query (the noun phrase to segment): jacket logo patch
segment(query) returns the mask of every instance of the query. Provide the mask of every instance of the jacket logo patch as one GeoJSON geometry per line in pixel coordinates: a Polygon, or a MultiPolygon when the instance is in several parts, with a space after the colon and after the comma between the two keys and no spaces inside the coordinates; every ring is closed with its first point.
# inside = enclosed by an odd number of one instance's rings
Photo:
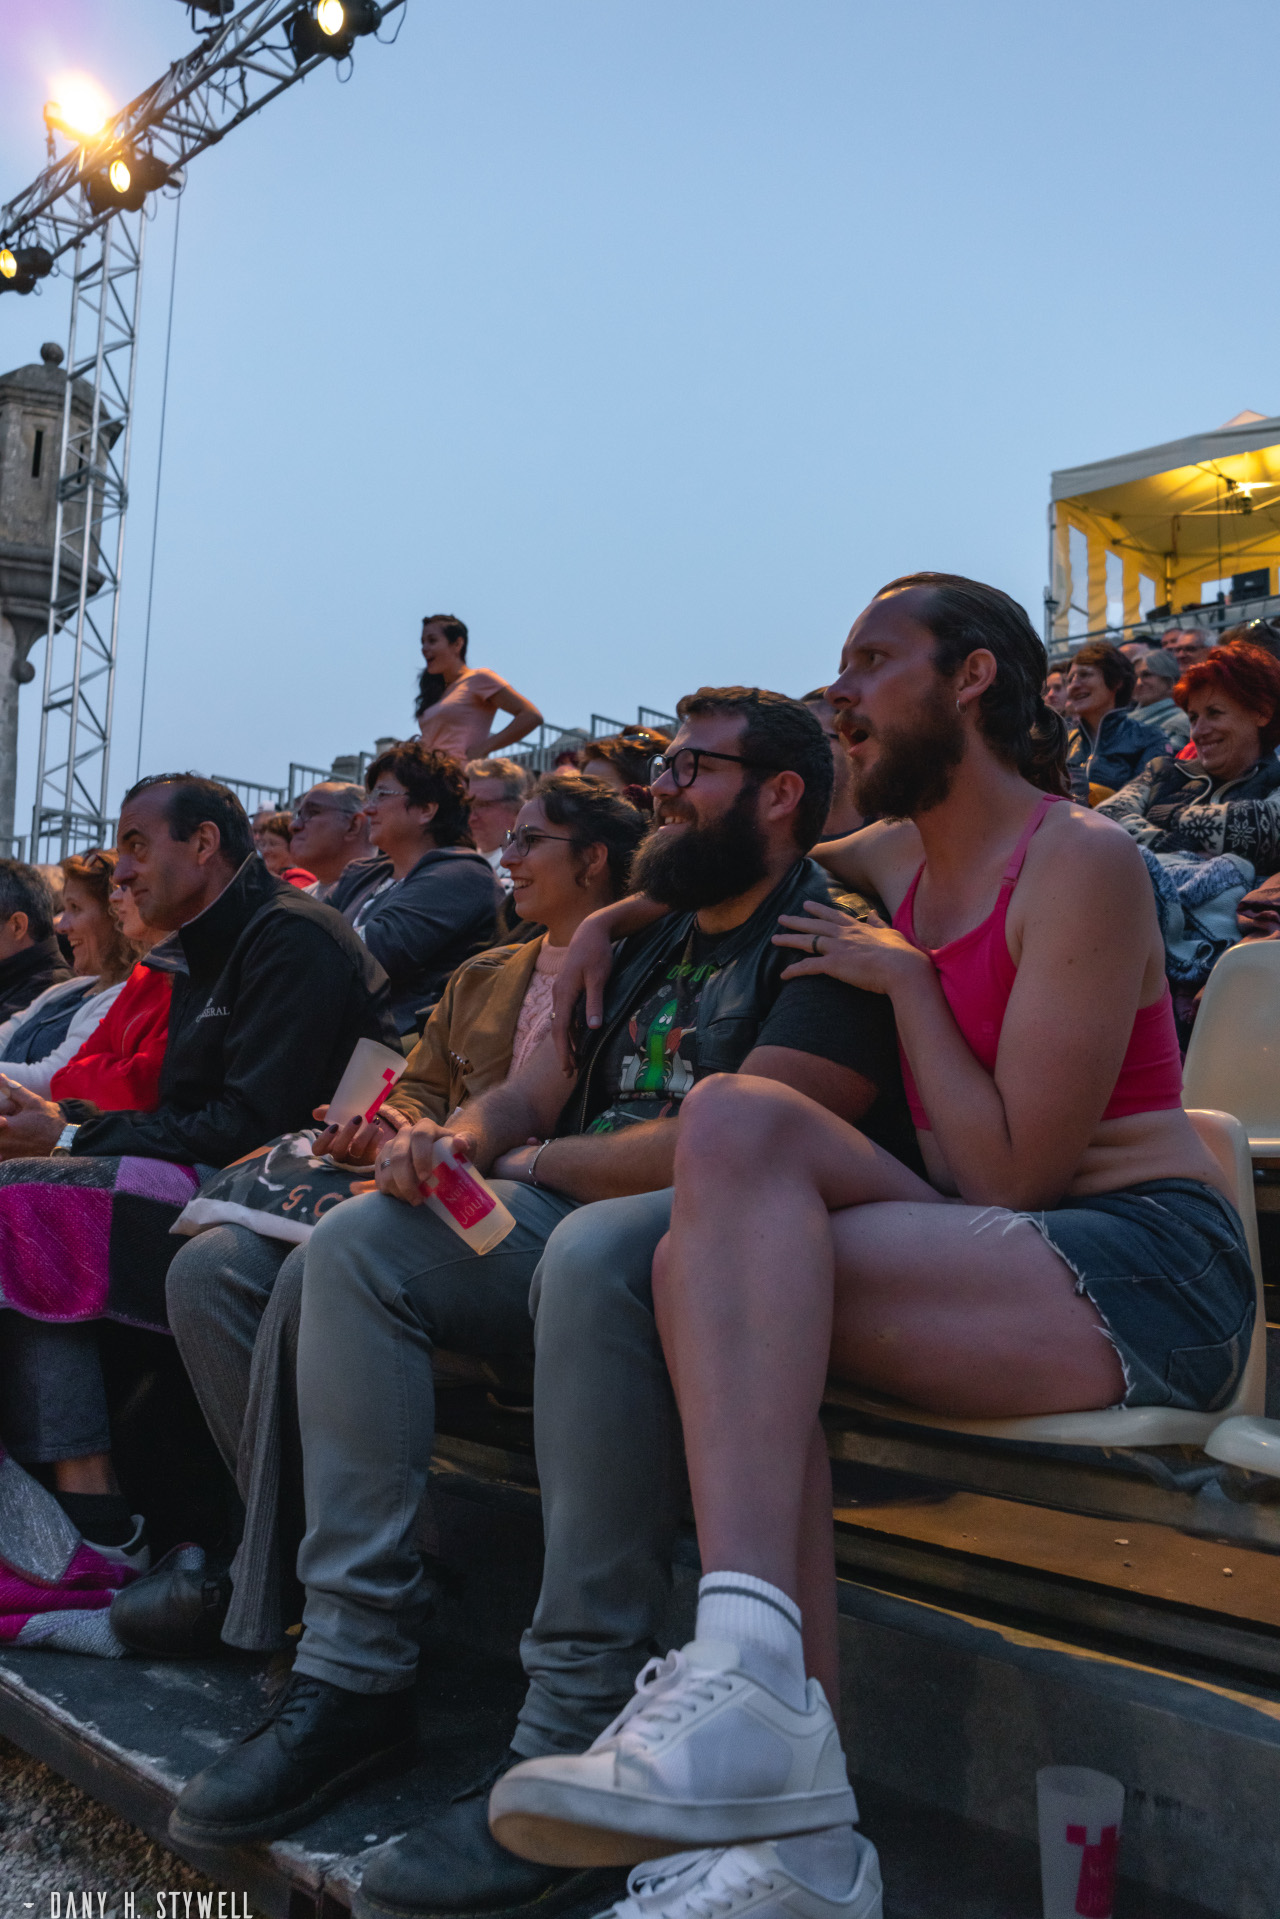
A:
{"type": "Polygon", "coordinates": [[[230,1008],[216,1004],[212,1004],[205,1007],[197,1017],[197,1023],[209,1018],[230,1018],[230,1008]]]}

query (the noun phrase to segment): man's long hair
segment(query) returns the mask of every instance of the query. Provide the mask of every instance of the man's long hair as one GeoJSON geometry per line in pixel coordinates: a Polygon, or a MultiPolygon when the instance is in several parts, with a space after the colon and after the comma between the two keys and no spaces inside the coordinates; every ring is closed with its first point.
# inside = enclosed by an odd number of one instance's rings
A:
{"type": "Polygon", "coordinates": [[[1070,791],[1066,770],[1067,726],[1042,697],[1048,662],[1044,646],[1021,605],[998,589],[962,576],[933,572],[919,572],[890,581],[877,596],[912,587],[929,587],[932,600],[918,619],[936,638],[935,665],[946,678],[956,673],[970,653],[979,649],[990,650],[997,662],[997,674],[978,702],[977,725],[992,751],[1011,764],[1032,784],[1055,795],[1068,796],[1070,791]]]}

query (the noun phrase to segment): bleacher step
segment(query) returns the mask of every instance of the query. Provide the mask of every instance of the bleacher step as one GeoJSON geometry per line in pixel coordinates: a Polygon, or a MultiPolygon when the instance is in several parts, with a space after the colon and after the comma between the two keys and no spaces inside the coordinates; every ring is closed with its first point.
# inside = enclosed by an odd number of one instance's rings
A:
{"type": "MultiPolygon", "coordinates": [[[[888,1893],[885,1919],[1040,1919],[1034,1829],[1034,1768],[1049,1761],[1092,1763],[1119,1774],[1132,1791],[1122,1861],[1127,1875],[1116,1919],[1274,1919],[1280,1854],[1273,1813],[1280,1800],[1280,1701],[1126,1661],[841,1579],[840,1596],[846,1722],[865,1829],[880,1848],[888,1893]]],[[[418,1699],[423,1753],[411,1771],[373,1782],[293,1838],[219,1855],[186,1855],[267,1919],[342,1919],[368,1853],[442,1803],[503,1750],[525,1685],[514,1652],[536,1595],[542,1546],[538,1497],[529,1487],[460,1470],[457,1457],[434,1476],[443,1557],[463,1578],[427,1634],[418,1699]]],[[[202,1662],[103,1661],[7,1648],[0,1655],[0,1731],[165,1844],[168,1812],[183,1782],[261,1717],[266,1699],[258,1663],[238,1655],[202,1662]]],[[[688,1634],[696,1574],[687,1545],[677,1575],[668,1636],[673,1644],[688,1634]]],[[[588,1919],[609,1901],[597,1896],[563,1917],[588,1919]]]]}

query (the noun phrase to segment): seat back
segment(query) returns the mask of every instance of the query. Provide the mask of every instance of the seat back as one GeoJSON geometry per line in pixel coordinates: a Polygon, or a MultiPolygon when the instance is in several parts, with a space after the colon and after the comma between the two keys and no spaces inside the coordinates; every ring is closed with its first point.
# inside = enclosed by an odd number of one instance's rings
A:
{"type": "Polygon", "coordinates": [[[1183,1102],[1186,1107],[1232,1114],[1242,1123],[1255,1155],[1280,1155],[1280,944],[1280,940],[1249,942],[1230,948],[1215,965],[1205,988],[1185,1062],[1183,1102]]]}
{"type": "Polygon", "coordinates": [[[1189,1119],[1227,1179],[1243,1224],[1255,1285],[1256,1314],[1250,1350],[1235,1397],[1221,1415],[1223,1419],[1240,1414],[1262,1416],[1265,1412],[1266,1384],[1266,1319],[1261,1257],[1254,1194],[1252,1160],[1244,1126],[1231,1113],[1199,1109],[1187,1111],[1189,1119]]]}

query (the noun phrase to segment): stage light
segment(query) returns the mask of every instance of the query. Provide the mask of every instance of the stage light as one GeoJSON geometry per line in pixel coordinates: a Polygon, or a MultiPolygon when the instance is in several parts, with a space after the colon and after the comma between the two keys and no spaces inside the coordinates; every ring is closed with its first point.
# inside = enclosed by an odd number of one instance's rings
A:
{"type": "Polygon", "coordinates": [[[147,194],[165,185],[170,180],[170,169],[153,154],[125,149],[108,163],[85,175],[84,186],[91,209],[96,214],[117,211],[137,212],[144,203],[147,194]]]}
{"type": "Polygon", "coordinates": [[[356,38],[375,31],[382,19],[382,10],[375,0],[310,0],[288,19],[286,29],[296,63],[300,65],[321,53],[340,60],[350,54],[356,38]]]}
{"type": "Polygon", "coordinates": [[[24,294],[31,292],[39,279],[45,277],[52,271],[53,257],[44,246],[32,245],[18,248],[0,247],[0,292],[11,291],[24,294]]]}
{"type": "Polygon", "coordinates": [[[57,82],[57,94],[44,106],[44,117],[47,125],[60,131],[77,143],[92,138],[101,132],[110,117],[110,105],[95,81],[85,74],[72,74],[57,82]]]}

